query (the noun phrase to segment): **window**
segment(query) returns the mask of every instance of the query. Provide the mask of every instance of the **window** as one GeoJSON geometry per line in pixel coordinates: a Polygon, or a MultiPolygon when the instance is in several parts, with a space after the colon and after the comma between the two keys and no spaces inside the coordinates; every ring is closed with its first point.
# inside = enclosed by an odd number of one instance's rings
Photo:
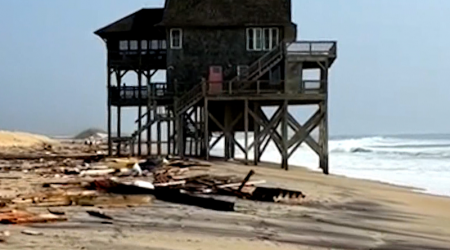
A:
{"type": "Polygon", "coordinates": [[[148,48],[148,41],[146,40],[142,40],[141,43],[141,49],[142,51],[146,51],[148,48]]]}
{"type": "Polygon", "coordinates": [[[270,50],[271,48],[271,29],[269,28],[265,28],[264,31],[264,47],[263,45],[264,50],[270,50]]]}
{"type": "Polygon", "coordinates": [[[136,40],[131,40],[130,43],[130,50],[138,50],[138,41],[136,40]]]}
{"type": "Polygon", "coordinates": [[[277,28],[272,28],[270,29],[271,33],[271,44],[270,48],[272,49],[276,47],[278,45],[279,41],[279,29],[277,28]]]}
{"type": "Polygon", "coordinates": [[[161,49],[165,50],[167,48],[166,45],[166,40],[161,40],[161,49]]]}
{"type": "Polygon", "coordinates": [[[274,48],[278,45],[279,39],[279,32],[278,28],[250,28],[248,29],[247,30],[247,50],[254,51],[266,50],[270,50],[274,48]]]}
{"type": "Polygon", "coordinates": [[[170,44],[172,49],[181,49],[182,47],[182,30],[180,29],[171,29],[170,32],[170,44]]]}
{"type": "Polygon", "coordinates": [[[257,50],[261,50],[262,48],[262,29],[258,28],[256,28],[254,34],[255,32],[255,45],[254,49],[257,50]]]}
{"type": "Polygon", "coordinates": [[[150,49],[153,50],[157,50],[158,48],[158,40],[151,40],[150,49]]]}
{"type": "Polygon", "coordinates": [[[119,48],[121,51],[128,50],[128,41],[126,40],[121,40],[119,43],[119,48]]]}

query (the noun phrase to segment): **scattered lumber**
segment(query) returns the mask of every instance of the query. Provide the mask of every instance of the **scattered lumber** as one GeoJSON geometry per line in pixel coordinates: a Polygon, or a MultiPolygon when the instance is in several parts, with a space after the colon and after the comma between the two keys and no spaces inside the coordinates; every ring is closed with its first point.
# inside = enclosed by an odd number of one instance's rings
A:
{"type": "MultiPolygon", "coordinates": [[[[210,165],[197,161],[171,157],[162,158],[150,158],[143,161],[134,158],[116,159],[103,159],[98,155],[75,158],[39,158],[25,163],[20,159],[16,159],[3,171],[19,171],[25,173],[35,173],[45,177],[52,177],[51,181],[40,183],[43,189],[38,190],[34,193],[3,199],[1,205],[7,209],[33,207],[45,207],[49,210],[47,214],[34,214],[21,210],[12,210],[0,212],[0,223],[15,224],[24,223],[47,222],[66,220],[65,212],[49,208],[65,206],[114,207],[133,206],[139,206],[147,204],[154,198],[162,201],[193,206],[220,211],[234,211],[234,202],[219,199],[220,195],[230,196],[255,201],[289,204],[300,204],[305,197],[303,193],[299,191],[268,187],[254,186],[265,183],[265,180],[250,180],[256,173],[251,169],[245,178],[229,175],[214,175],[207,170],[210,165]]],[[[112,220],[111,216],[98,211],[86,211],[92,216],[112,220]]],[[[3,179],[16,179],[7,176],[3,179]]]]}
{"type": "Polygon", "coordinates": [[[30,212],[17,210],[12,210],[8,211],[0,212],[0,224],[21,224],[42,223],[55,222],[59,221],[63,221],[67,220],[67,218],[62,216],[58,216],[53,214],[35,214],[30,212]]]}

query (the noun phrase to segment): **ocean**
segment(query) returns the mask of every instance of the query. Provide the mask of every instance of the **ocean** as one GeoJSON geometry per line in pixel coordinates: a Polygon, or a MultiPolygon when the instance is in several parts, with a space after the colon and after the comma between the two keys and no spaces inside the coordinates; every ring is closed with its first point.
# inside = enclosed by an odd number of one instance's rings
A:
{"type": "MultiPolygon", "coordinates": [[[[416,188],[418,192],[424,192],[437,195],[450,196],[450,135],[404,135],[400,136],[360,136],[330,137],[329,146],[329,154],[330,174],[341,175],[349,177],[379,181],[387,183],[412,187],[416,188]]],[[[301,166],[318,171],[318,158],[308,146],[302,144],[289,160],[289,166],[301,166]]],[[[268,162],[280,163],[281,159],[280,155],[274,144],[270,143],[261,160],[268,162]]],[[[217,146],[211,151],[211,155],[223,156],[223,142],[219,142],[217,146]]],[[[244,158],[244,154],[236,147],[236,158],[244,158]]],[[[239,137],[238,141],[243,145],[243,139],[239,137]]],[[[253,138],[248,138],[250,144],[253,138]]],[[[253,153],[248,157],[252,159],[253,153]]]]}

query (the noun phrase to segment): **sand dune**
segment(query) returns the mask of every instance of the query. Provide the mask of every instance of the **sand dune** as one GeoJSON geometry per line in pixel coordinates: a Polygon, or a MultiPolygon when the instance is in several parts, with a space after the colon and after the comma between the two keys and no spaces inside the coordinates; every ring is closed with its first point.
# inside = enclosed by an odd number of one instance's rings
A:
{"type": "Polygon", "coordinates": [[[50,144],[56,144],[57,142],[45,136],[22,132],[0,131],[0,148],[24,148],[40,146],[45,143],[50,144]]]}

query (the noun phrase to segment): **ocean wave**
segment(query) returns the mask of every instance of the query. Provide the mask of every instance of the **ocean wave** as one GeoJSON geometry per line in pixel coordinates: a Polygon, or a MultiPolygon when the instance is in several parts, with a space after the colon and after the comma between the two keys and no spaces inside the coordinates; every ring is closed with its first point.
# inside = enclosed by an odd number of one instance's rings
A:
{"type": "Polygon", "coordinates": [[[330,153],[340,153],[363,154],[391,155],[415,157],[427,157],[450,158],[450,141],[446,140],[409,139],[389,137],[366,137],[364,138],[360,138],[340,140],[330,141],[330,153]]]}

